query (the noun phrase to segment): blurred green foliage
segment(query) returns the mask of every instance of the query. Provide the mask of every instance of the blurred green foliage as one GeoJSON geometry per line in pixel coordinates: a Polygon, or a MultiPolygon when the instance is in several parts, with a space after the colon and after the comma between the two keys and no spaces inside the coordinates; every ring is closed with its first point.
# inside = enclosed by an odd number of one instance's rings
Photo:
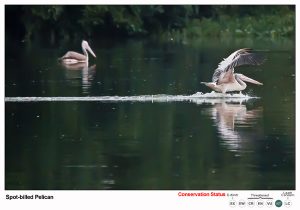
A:
{"type": "Polygon", "coordinates": [[[188,23],[186,28],[185,28],[187,36],[191,37],[216,36],[218,37],[223,36],[233,36],[244,37],[248,36],[263,37],[272,37],[270,38],[293,36],[295,32],[294,21],[294,16],[290,14],[281,17],[272,15],[265,15],[263,14],[258,17],[248,16],[243,17],[234,19],[227,15],[219,16],[218,21],[209,18],[205,18],[201,20],[194,20],[188,23]]]}
{"type": "Polygon", "coordinates": [[[249,36],[275,38],[280,37],[294,36],[295,32],[295,6],[291,5],[270,5],[266,6],[262,5],[245,5],[241,6],[237,5],[228,5],[224,6],[218,5],[139,5],[90,5],[84,6],[76,5],[72,6],[58,5],[31,6],[25,5],[5,5],[5,14],[6,32],[19,38],[32,39],[39,37],[43,37],[47,39],[66,39],[84,37],[125,37],[167,34],[176,34],[176,36],[195,37],[222,37],[231,36],[244,37],[249,36]]]}

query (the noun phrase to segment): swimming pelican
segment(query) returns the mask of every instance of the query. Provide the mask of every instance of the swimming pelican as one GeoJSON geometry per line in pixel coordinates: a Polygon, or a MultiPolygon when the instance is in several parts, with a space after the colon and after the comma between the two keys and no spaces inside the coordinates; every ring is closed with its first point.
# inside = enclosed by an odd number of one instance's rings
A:
{"type": "Polygon", "coordinates": [[[83,40],[81,44],[84,55],[73,51],[68,51],[65,55],[58,59],[62,62],[66,64],[86,63],[88,63],[88,59],[89,59],[87,50],[88,51],[96,58],[96,56],[90,47],[87,41],[83,40]]]}
{"type": "Polygon", "coordinates": [[[244,48],[245,49],[240,49],[234,52],[228,57],[219,63],[218,67],[215,71],[212,78],[212,82],[200,82],[203,84],[218,92],[224,93],[234,91],[240,91],[244,90],[248,85],[244,82],[249,82],[258,85],[263,85],[263,84],[242,74],[234,73],[234,68],[243,65],[259,65],[263,63],[265,59],[261,55],[254,53],[252,49],[244,48]]]}

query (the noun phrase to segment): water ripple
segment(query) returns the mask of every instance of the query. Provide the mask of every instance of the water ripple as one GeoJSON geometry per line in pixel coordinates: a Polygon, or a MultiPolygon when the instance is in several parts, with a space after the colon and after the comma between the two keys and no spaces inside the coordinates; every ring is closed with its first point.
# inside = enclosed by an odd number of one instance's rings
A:
{"type": "Polygon", "coordinates": [[[198,104],[209,103],[232,102],[238,102],[240,103],[252,99],[258,98],[260,97],[246,95],[242,94],[226,94],[218,93],[214,92],[208,93],[197,92],[197,93],[190,95],[168,95],[164,94],[152,95],[125,96],[103,96],[81,97],[5,97],[5,102],[56,102],[60,101],[64,102],[73,101],[87,101],[110,102],[171,102],[184,101],[193,102],[198,104]]]}

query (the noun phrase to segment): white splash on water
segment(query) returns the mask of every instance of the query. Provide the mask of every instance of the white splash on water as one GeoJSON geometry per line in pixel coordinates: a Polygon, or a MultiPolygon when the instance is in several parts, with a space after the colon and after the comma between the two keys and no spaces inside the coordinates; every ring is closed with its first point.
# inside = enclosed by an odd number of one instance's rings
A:
{"type": "Polygon", "coordinates": [[[175,102],[186,101],[195,103],[199,104],[206,103],[233,102],[238,102],[240,103],[252,99],[258,98],[259,97],[240,94],[231,94],[227,93],[227,94],[218,93],[214,92],[206,93],[198,92],[194,94],[190,95],[167,95],[163,94],[153,95],[124,96],[102,96],[80,97],[6,97],[4,102],[53,102],[84,101],[88,101],[109,102],[175,102]]]}

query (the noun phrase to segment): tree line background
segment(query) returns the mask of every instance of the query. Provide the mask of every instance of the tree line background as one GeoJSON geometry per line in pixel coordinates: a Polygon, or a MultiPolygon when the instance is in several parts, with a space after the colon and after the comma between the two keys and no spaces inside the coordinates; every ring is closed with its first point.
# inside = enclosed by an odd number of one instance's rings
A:
{"type": "Polygon", "coordinates": [[[189,5],[95,5],[71,5],[5,5],[5,23],[6,35],[17,39],[26,40],[33,40],[41,37],[53,41],[63,39],[75,39],[81,37],[86,37],[90,38],[97,37],[134,37],[153,36],[165,34],[174,34],[190,38],[199,37],[207,37],[236,36],[243,37],[250,36],[271,38],[284,37],[293,37],[295,33],[295,5],[276,5],[272,6],[256,5],[189,5]]]}

